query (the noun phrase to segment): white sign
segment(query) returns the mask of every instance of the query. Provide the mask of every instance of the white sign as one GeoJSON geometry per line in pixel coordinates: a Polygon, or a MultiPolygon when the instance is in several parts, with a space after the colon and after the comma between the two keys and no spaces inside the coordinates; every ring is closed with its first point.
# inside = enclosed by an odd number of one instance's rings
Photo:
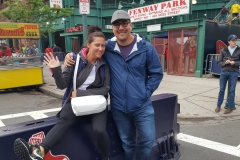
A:
{"type": "Polygon", "coordinates": [[[136,22],[148,20],[163,18],[181,15],[188,14],[190,14],[190,0],[171,0],[173,1],[169,1],[163,2],[141,7],[128,10],[131,20],[131,22],[136,22]]]}
{"type": "Polygon", "coordinates": [[[105,28],[108,29],[112,29],[112,25],[105,25],[105,28]]]}
{"type": "Polygon", "coordinates": [[[153,25],[148,25],[147,28],[147,32],[156,31],[160,31],[161,29],[161,24],[157,24],[153,25]]]}
{"type": "Polygon", "coordinates": [[[53,8],[62,8],[62,0],[50,0],[50,7],[53,8]]]}
{"type": "Polygon", "coordinates": [[[90,14],[90,0],[79,0],[79,8],[80,14],[90,14]]]}

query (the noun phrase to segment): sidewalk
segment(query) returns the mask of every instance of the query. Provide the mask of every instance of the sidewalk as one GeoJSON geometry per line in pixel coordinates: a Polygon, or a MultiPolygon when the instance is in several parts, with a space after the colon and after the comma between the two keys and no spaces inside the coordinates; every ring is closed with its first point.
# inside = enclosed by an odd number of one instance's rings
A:
{"type": "MultiPolygon", "coordinates": [[[[165,74],[163,80],[160,85],[158,89],[152,95],[164,93],[173,93],[178,95],[178,100],[180,104],[180,114],[178,114],[178,118],[185,119],[193,118],[196,119],[201,119],[205,118],[210,119],[222,119],[227,117],[231,117],[240,116],[240,110],[238,105],[240,104],[240,85],[239,81],[237,85],[236,92],[235,103],[237,103],[236,108],[232,113],[227,115],[223,114],[225,102],[223,103],[221,112],[218,115],[214,112],[216,105],[219,89],[219,78],[198,78],[192,77],[174,76],[165,74]]],[[[51,75],[50,71],[49,71],[47,66],[44,66],[43,71],[45,84],[40,87],[40,90],[44,93],[58,98],[62,98],[65,90],[57,89],[55,82],[51,75]]],[[[225,97],[226,99],[226,94],[225,97]]]]}

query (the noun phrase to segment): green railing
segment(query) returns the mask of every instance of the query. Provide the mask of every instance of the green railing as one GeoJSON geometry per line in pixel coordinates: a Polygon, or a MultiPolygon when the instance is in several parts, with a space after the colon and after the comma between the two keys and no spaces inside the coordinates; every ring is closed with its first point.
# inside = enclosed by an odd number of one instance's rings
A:
{"type": "MultiPolygon", "coordinates": [[[[212,20],[215,21],[221,22],[222,20],[221,12],[219,12],[215,18],[212,20]]],[[[229,12],[232,5],[233,5],[236,0],[230,0],[229,3],[228,3],[224,6],[227,8],[229,8],[229,12]]]]}

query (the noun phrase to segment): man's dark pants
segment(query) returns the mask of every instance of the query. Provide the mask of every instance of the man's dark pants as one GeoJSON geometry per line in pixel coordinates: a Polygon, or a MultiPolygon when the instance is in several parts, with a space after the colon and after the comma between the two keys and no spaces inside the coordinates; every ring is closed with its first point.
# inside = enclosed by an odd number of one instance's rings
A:
{"type": "Polygon", "coordinates": [[[234,107],[235,91],[236,86],[238,78],[239,72],[221,72],[220,79],[220,89],[218,99],[217,106],[220,107],[221,107],[222,104],[224,99],[224,95],[226,87],[227,81],[228,83],[228,107],[229,109],[233,109],[234,107]]]}

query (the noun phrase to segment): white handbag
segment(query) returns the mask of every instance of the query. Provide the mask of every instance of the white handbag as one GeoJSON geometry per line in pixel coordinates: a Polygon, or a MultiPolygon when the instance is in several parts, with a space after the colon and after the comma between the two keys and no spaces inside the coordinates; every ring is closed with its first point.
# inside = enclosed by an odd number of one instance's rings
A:
{"type": "MultiPolygon", "coordinates": [[[[105,110],[107,105],[107,102],[104,96],[102,95],[90,95],[92,96],[88,96],[76,97],[71,99],[71,103],[72,109],[75,115],[78,116],[93,114],[101,112],[105,110]]],[[[73,89],[76,90],[76,86],[77,72],[80,59],[80,55],[78,54],[77,53],[76,67],[75,65],[73,80],[73,89]]]]}

